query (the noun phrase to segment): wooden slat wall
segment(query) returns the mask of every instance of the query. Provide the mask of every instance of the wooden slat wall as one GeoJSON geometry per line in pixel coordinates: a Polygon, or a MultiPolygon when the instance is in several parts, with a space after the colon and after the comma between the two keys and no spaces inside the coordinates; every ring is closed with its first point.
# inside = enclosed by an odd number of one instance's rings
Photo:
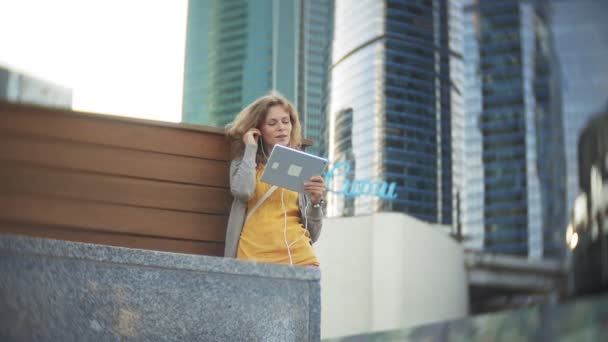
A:
{"type": "Polygon", "coordinates": [[[165,123],[4,103],[0,103],[0,232],[136,248],[220,256],[223,252],[224,236],[231,198],[228,188],[228,149],[222,130],[213,128],[165,123]]]}

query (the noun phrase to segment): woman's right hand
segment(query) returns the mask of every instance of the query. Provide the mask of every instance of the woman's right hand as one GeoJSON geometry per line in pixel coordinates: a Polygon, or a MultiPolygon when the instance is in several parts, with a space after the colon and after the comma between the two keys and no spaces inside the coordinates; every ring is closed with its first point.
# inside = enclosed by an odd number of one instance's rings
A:
{"type": "Polygon", "coordinates": [[[258,139],[261,135],[261,131],[259,129],[255,128],[250,128],[243,136],[243,142],[246,144],[257,144],[258,139]]]}

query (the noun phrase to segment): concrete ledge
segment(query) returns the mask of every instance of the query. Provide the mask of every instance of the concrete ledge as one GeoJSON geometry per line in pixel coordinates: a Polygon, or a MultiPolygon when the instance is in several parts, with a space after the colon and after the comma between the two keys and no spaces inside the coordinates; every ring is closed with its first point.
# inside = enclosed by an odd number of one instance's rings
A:
{"type": "Polygon", "coordinates": [[[222,258],[131,249],[44,239],[0,235],[0,341],[38,340],[43,341],[116,341],[120,340],[147,341],[157,340],[170,341],[199,340],[211,341],[246,340],[315,341],[320,340],[320,273],[319,269],[244,262],[222,258]]]}

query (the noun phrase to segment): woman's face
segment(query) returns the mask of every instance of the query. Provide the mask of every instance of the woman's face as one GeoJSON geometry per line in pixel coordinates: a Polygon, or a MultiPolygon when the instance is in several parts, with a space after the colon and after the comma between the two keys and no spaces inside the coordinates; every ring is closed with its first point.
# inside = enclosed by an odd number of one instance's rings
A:
{"type": "Polygon", "coordinates": [[[282,105],[274,105],[269,110],[260,128],[263,140],[266,148],[269,149],[276,144],[287,146],[289,144],[291,135],[292,125],[289,113],[285,109],[282,105]]]}

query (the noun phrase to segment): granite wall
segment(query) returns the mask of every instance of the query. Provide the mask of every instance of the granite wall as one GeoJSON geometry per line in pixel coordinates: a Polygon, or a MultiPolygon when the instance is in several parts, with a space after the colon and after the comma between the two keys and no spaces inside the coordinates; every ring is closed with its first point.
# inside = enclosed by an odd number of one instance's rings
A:
{"type": "Polygon", "coordinates": [[[0,341],[7,341],[273,341],[316,341],[320,339],[320,269],[252,263],[213,257],[161,252],[6,235],[0,235],[0,341]]]}

